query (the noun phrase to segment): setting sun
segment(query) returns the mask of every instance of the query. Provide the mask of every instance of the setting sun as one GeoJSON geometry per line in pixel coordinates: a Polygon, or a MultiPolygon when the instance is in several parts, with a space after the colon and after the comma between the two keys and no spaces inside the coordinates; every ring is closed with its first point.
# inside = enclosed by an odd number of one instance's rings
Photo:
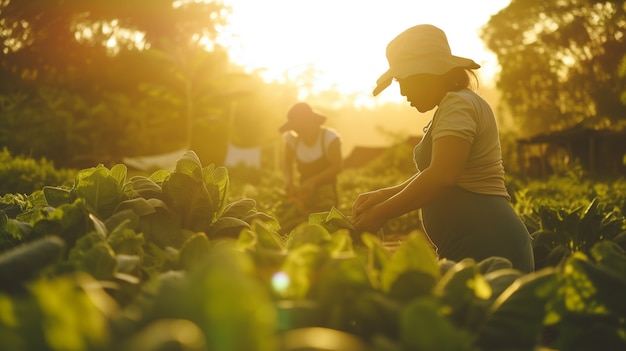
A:
{"type": "Polygon", "coordinates": [[[396,101],[400,98],[393,88],[374,99],[371,94],[376,79],[387,67],[385,48],[388,42],[402,30],[419,23],[430,23],[440,27],[447,33],[453,54],[472,58],[482,66],[479,72],[483,84],[489,85],[498,68],[497,61],[494,54],[486,50],[479,36],[479,29],[489,20],[490,16],[508,4],[510,0],[489,1],[478,5],[472,2],[453,0],[428,3],[402,0],[379,1],[339,0],[271,0],[262,2],[246,0],[225,0],[226,4],[232,7],[232,15],[220,41],[228,48],[232,60],[250,69],[262,71],[265,79],[280,81],[296,77],[313,69],[317,77],[312,84],[312,91],[336,90],[342,93],[358,95],[361,104],[370,104],[374,101],[396,101]]]}

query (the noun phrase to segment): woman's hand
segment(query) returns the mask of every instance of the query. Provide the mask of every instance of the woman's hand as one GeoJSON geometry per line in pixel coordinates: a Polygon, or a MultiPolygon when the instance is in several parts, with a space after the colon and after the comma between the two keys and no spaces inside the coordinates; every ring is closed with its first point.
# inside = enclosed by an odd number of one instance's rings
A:
{"type": "Polygon", "coordinates": [[[375,190],[377,191],[368,192],[358,195],[353,204],[351,214],[352,218],[356,218],[376,204],[380,203],[388,198],[387,194],[380,190],[375,190]]]}
{"type": "Polygon", "coordinates": [[[354,226],[357,231],[364,231],[372,233],[376,233],[387,221],[387,218],[381,215],[381,205],[379,204],[370,207],[366,210],[355,217],[355,216],[352,217],[352,221],[354,226]]]}
{"type": "Polygon", "coordinates": [[[307,199],[311,197],[312,196],[316,186],[314,182],[310,180],[306,180],[308,181],[303,182],[299,188],[298,189],[298,196],[302,199],[307,199]]]}

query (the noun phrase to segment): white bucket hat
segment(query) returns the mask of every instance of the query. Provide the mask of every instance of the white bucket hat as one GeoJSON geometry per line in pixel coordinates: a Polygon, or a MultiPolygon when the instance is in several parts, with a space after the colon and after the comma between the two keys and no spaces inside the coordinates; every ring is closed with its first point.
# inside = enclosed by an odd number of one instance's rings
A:
{"type": "Polygon", "coordinates": [[[446,73],[457,66],[469,69],[477,69],[481,66],[470,59],[452,55],[446,35],[441,29],[429,24],[423,24],[411,27],[398,35],[388,44],[386,51],[389,68],[377,81],[377,85],[373,92],[375,97],[392,83],[393,78],[406,78],[412,75],[425,73],[438,75],[446,73]]]}

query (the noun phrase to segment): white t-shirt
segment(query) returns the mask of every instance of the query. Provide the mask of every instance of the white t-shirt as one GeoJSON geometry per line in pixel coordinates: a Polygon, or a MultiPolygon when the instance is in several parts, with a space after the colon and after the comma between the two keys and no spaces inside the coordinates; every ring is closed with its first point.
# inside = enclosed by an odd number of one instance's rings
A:
{"type": "Polygon", "coordinates": [[[494,113],[487,102],[470,89],[464,89],[459,91],[447,93],[441,102],[430,127],[433,141],[441,137],[452,135],[463,138],[471,143],[471,148],[465,168],[458,182],[459,186],[470,191],[478,193],[503,196],[510,198],[505,186],[504,177],[505,173],[502,159],[499,133],[494,113]]]}
{"type": "Polygon", "coordinates": [[[302,162],[306,163],[314,161],[318,159],[325,154],[326,154],[329,146],[332,141],[338,138],[338,135],[336,131],[330,128],[322,127],[321,132],[314,144],[310,146],[301,141],[297,141],[298,137],[294,132],[286,132],[283,136],[286,143],[294,152],[296,158],[302,162]],[[322,149],[322,139],[325,142],[322,149]]]}

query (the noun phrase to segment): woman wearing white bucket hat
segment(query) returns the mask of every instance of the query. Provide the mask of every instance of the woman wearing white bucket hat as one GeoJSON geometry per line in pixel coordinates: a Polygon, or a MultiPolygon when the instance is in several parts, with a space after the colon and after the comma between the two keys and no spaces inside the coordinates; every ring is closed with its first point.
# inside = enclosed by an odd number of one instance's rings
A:
{"type": "Polygon", "coordinates": [[[361,194],[353,202],[352,217],[357,230],[375,232],[388,220],[421,208],[424,230],[436,247],[439,257],[457,261],[470,257],[478,261],[495,256],[510,260],[514,268],[527,273],[535,269],[530,233],[510,205],[510,196],[505,186],[499,134],[494,114],[488,103],[471,89],[471,77],[476,78],[472,70],[480,68],[473,60],[452,55],[445,33],[435,26],[425,24],[412,27],[401,33],[388,44],[386,54],[390,67],[377,81],[373,94],[377,95],[396,79],[400,86],[400,92],[412,106],[421,112],[437,109],[413,155],[418,172],[401,184],[361,194]]]}

